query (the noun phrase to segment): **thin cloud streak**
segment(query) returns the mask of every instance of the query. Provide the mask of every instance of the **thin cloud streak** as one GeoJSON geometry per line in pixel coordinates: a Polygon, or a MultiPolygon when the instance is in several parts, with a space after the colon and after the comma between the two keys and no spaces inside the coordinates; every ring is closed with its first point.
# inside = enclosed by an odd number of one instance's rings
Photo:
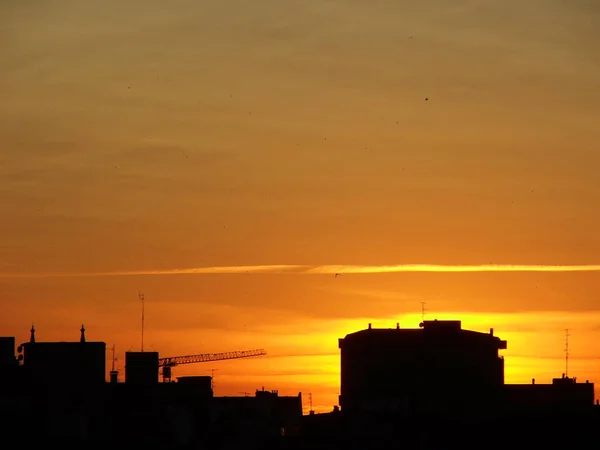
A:
{"type": "Polygon", "coordinates": [[[40,278],[63,277],[96,277],[119,276],[161,275],[196,274],[234,274],[257,273],[269,273],[271,274],[295,272],[307,266],[291,265],[257,265],[253,266],[223,266],[192,268],[178,269],[152,270],[125,271],[105,272],[60,273],[45,273],[33,274],[23,273],[0,273],[0,278],[40,278]]]}
{"type": "Polygon", "coordinates": [[[87,277],[120,276],[161,275],[196,274],[296,274],[322,275],[327,274],[378,274],[411,272],[448,273],[504,272],[591,272],[600,271],[600,264],[596,265],[445,265],[423,264],[405,264],[401,265],[385,265],[377,266],[355,265],[322,265],[318,266],[302,265],[264,265],[242,266],[221,266],[177,269],[106,272],[71,273],[0,273],[0,278],[33,278],[56,277],[87,277]]]}
{"type": "Polygon", "coordinates": [[[600,271],[600,265],[491,265],[443,265],[421,264],[408,264],[404,265],[370,266],[319,266],[307,271],[307,273],[314,273],[327,274],[340,273],[357,274],[415,272],[439,272],[443,273],[456,272],[565,272],[588,271],[600,271]]]}

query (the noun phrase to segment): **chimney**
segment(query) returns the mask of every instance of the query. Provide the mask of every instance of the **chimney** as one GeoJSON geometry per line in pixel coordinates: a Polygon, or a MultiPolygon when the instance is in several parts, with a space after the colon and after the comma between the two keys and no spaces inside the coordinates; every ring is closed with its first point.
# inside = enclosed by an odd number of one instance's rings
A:
{"type": "Polygon", "coordinates": [[[492,328],[490,328],[490,330],[489,334],[492,336],[494,336],[494,329],[492,328]]]}
{"type": "Polygon", "coordinates": [[[400,329],[400,327],[399,323],[396,323],[396,329],[400,329]]]}
{"type": "Polygon", "coordinates": [[[532,378],[532,385],[535,385],[535,378],[532,378]]]}
{"type": "Polygon", "coordinates": [[[372,329],[372,326],[370,322],[368,325],[368,328],[369,330],[372,329]]]}

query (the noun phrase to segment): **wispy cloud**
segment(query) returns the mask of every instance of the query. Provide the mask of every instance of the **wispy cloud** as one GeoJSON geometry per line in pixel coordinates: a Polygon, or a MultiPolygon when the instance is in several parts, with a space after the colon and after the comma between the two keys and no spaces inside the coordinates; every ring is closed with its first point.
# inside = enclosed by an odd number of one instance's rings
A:
{"type": "Polygon", "coordinates": [[[585,272],[600,271],[600,264],[579,265],[462,265],[411,264],[404,264],[400,265],[320,265],[316,266],[306,265],[262,265],[240,266],[223,266],[171,269],[104,272],[58,273],[0,273],[0,278],[71,277],[124,276],[157,275],[199,274],[244,274],[248,273],[265,274],[370,274],[401,273],[405,272],[454,273],[499,272],[585,272]]]}
{"type": "Polygon", "coordinates": [[[164,275],[193,274],[234,274],[257,273],[269,273],[273,274],[280,273],[299,272],[307,266],[293,265],[254,265],[252,266],[220,266],[176,269],[148,270],[104,272],[59,273],[6,273],[0,274],[0,278],[20,278],[65,277],[90,277],[115,276],[164,275]]]}
{"type": "Polygon", "coordinates": [[[423,264],[406,264],[402,265],[364,266],[357,265],[319,266],[307,270],[306,273],[317,273],[326,274],[339,273],[360,274],[383,273],[416,272],[526,272],[562,272],[585,271],[600,271],[600,265],[491,265],[445,265],[423,264]]]}

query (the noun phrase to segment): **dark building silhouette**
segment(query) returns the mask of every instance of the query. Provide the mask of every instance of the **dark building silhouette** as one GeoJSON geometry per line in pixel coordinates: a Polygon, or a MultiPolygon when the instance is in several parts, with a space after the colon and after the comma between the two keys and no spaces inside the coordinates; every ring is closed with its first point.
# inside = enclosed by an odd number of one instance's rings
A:
{"type": "Polygon", "coordinates": [[[14,337],[0,337],[0,367],[4,368],[10,366],[14,366],[16,362],[15,353],[15,343],[16,341],[14,337]]]}
{"type": "Polygon", "coordinates": [[[504,362],[497,352],[507,347],[506,342],[493,335],[493,329],[489,334],[463,330],[460,321],[434,321],[421,322],[419,329],[375,329],[371,328],[353,333],[338,341],[341,352],[341,387],[340,404],[342,412],[359,411],[430,412],[469,410],[493,407],[499,398],[504,379],[504,362]]]}
{"type": "Polygon", "coordinates": [[[203,392],[211,397],[213,395],[212,382],[212,376],[183,376],[177,378],[177,383],[181,386],[193,388],[197,389],[199,392],[203,392]]]}
{"type": "Polygon", "coordinates": [[[30,430],[36,430],[35,435],[28,438],[30,442],[59,443],[103,443],[128,447],[161,448],[189,448],[222,447],[225,441],[245,448],[264,439],[280,436],[283,430],[293,426],[299,426],[302,416],[302,396],[282,397],[275,391],[257,391],[253,397],[213,397],[212,376],[178,377],[176,382],[159,382],[160,361],[158,352],[126,352],[125,365],[125,382],[118,382],[118,373],[113,367],[106,383],[106,345],[102,342],[88,342],[82,325],[78,342],[41,342],[36,339],[36,330],[32,327],[29,341],[17,347],[19,358],[15,357],[15,338],[0,338],[0,404],[10,416],[10,420],[0,421],[0,434],[8,436],[13,433],[25,435],[30,430]]]}
{"type": "Polygon", "coordinates": [[[20,345],[18,349],[21,355],[23,376],[27,377],[30,383],[35,384],[61,385],[68,384],[82,385],[89,384],[104,384],[106,375],[106,344],[102,342],[87,342],[85,338],[85,330],[82,325],[79,342],[39,342],[35,340],[35,330],[32,326],[30,341],[20,345]]]}
{"type": "Polygon", "coordinates": [[[159,379],[159,352],[126,352],[125,357],[125,382],[129,384],[150,385],[158,383],[159,379]]]}
{"type": "Polygon", "coordinates": [[[159,382],[159,368],[198,360],[194,355],[175,361],[173,357],[160,359],[158,352],[126,352],[125,382],[119,382],[113,365],[109,382],[105,382],[105,343],[87,342],[83,325],[79,342],[37,342],[32,326],[30,341],[18,347],[15,358],[15,338],[0,338],[0,403],[8,417],[0,422],[0,443],[8,447],[16,435],[27,445],[47,446],[75,444],[86,447],[96,444],[109,448],[181,449],[218,448],[326,448],[330,449],[399,448],[505,448],[509,445],[532,448],[556,448],[559,442],[566,448],[585,448],[600,423],[600,406],[594,406],[594,384],[563,376],[548,384],[504,385],[504,362],[497,352],[506,348],[506,342],[494,336],[493,329],[489,334],[463,330],[459,321],[424,321],[419,329],[369,329],[350,334],[339,341],[341,352],[341,410],[334,406],[333,413],[302,415],[302,395],[282,397],[277,391],[257,390],[253,396],[214,397],[210,376],[178,377],[176,382],[159,382]]]}
{"type": "Polygon", "coordinates": [[[9,389],[13,389],[17,379],[18,361],[17,357],[15,355],[15,345],[16,341],[14,337],[0,337],[0,399],[2,396],[2,391],[9,389]]]}
{"type": "Polygon", "coordinates": [[[554,378],[551,384],[537,384],[533,379],[531,384],[507,384],[504,388],[505,407],[510,411],[579,411],[592,408],[594,405],[594,383],[590,383],[587,379],[585,383],[578,383],[576,378],[571,378],[567,377],[563,374],[562,378],[554,378]]]}
{"type": "Polygon", "coordinates": [[[234,438],[255,437],[271,437],[284,435],[287,431],[299,426],[303,417],[302,408],[302,395],[294,396],[279,396],[278,391],[268,391],[263,388],[255,391],[255,396],[233,397],[214,397],[211,408],[211,431],[213,435],[223,436],[230,440],[234,438]]]}

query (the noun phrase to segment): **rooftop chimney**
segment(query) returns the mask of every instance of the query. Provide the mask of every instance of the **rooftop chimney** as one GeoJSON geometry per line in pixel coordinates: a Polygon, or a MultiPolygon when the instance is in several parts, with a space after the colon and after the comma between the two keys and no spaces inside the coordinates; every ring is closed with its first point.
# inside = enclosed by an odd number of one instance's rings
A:
{"type": "Polygon", "coordinates": [[[492,337],[494,334],[494,329],[492,328],[490,328],[490,331],[489,333],[492,337]]]}
{"type": "Polygon", "coordinates": [[[370,322],[368,325],[368,328],[369,330],[372,329],[372,326],[370,322]]]}
{"type": "Polygon", "coordinates": [[[400,327],[399,323],[396,323],[396,329],[400,329],[400,327]]]}

